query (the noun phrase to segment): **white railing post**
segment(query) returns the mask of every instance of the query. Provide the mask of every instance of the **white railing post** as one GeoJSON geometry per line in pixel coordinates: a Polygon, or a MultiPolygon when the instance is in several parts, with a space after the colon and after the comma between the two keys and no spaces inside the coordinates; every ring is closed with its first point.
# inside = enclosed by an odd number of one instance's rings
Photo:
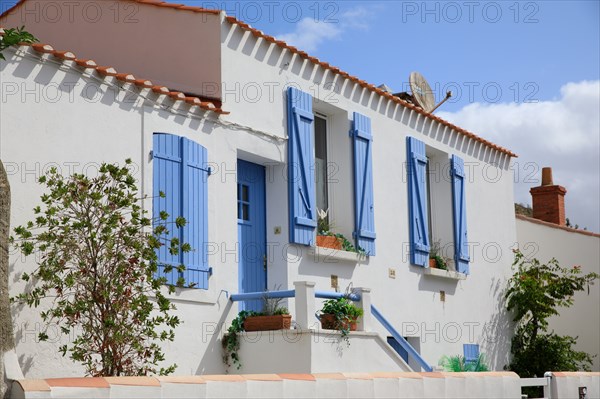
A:
{"type": "Polygon", "coordinates": [[[552,395],[552,372],[546,372],[544,375],[547,381],[547,385],[543,387],[544,393],[544,397],[550,399],[555,399],[552,395]]]}
{"type": "Polygon", "coordinates": [[[353,292],[360,295],[361,301],[357,302],[357,306],[363,310],[363,316],[359,320],[357,324],[357,331],[372,331],[372,325],[371,302],[371,289],[369,288],[360,287],[353,289],[353,292]]]}
{"type": "Polygon", "coordinates": [[[315,299],[315,282],[302,281],[294,282],[295,290],[295,319],[297,324],[300,329],[310,329],[310,326],[315,324],[314,319],[316,310],[315,299]]]}

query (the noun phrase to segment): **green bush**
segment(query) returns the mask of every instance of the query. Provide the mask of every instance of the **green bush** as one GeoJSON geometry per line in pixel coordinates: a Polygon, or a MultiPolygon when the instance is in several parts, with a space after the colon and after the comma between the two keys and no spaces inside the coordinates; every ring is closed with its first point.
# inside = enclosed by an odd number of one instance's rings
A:
{"type": "Polygon", "coordinates": [[[547,371],[573,371],[584,370],[589,371],[592,364],[592,357],[585,352],[577,351],[573,348],[577,341],[577,337],[561,336],[548,331],[548,317],[559,315],[559,308],[572,306],[574,293],[588,289],[599,276],[595,273],[581,274],[581,266],[574,266],[569,268],[561,267],[555,258],[544,264],[536,259],[527,259],[520,251],[515,251],[515,259],[513,265],[516,269],[515,274],[510,278],[506,294],[508,311],[513,311],[516,324],[516,331],[511,344],[512,360],[506,369],[516,372],[521,378],[540,377],[547,371]]]}

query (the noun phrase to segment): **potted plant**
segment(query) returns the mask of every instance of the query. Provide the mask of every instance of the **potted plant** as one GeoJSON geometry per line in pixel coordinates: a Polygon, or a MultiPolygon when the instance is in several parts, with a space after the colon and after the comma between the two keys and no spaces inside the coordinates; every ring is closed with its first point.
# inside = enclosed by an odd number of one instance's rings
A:
{"type": "Polygon", "coordinates": [[[322,247],[340,250],[342,249],[342,243],[337,236],[330,231],[332,226],[329,220],[328,214],[328,210],[317,209],[318,216],[317,227],[317,235],[316,244],[318,247],[322,247]]]}
{"type": "Polygon", "coordinates": [[[448,263],[449,259],[446,258],[441,255],[441,251],[440,240],[435,241],[431,247],[429,257],[429,268],[437,268],[443,270],[448,270],[448,263]]]}
{"type": "Polygon", "coordinates": [[[349,343],[347,337],[350,331],[356,331],[357,319],[363,315],[363,310],[352,303],[350,299],[345,296],[337,299],[333,299],[325,301],[321,310],[320,311],[319,319],[323,329],[334,330],[339,330],[341,333],[343,338],[349,343]]]}
{"type": "Polygon", "coordinates": [[[269,298],[265,295],[263,298],[264,306],[264,311],[260,313],[254,313],[245,318],[243,325],[245,331],[266,331],[275,330],[290,329],[291,325],[291,316],[287,308],[279,305],[284,298],[269,298]]]}

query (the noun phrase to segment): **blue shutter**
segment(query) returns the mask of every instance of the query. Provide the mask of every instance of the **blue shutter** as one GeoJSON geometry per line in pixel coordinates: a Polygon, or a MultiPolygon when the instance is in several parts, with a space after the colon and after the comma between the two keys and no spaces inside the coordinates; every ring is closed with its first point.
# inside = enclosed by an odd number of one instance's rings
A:
{"type": "Polygon", "coordinates": [[[353,140],[354,168],[355,219],[355,227],[354,236],[356,240],[356,245],[365,251],[367,255],[375,256],[375,245],[374,206],[372,162],[372,141],[371,122],[370,118],[355,112],[353,122],[353,128],[351,133],[353,140]]]}
{"type": "Polygon", "coordinates": [[[470,363],[476,363],[479,357],[479,351],[480,353],[479,345],[477,344],[463,344],[463,352],[465,360],[465,363],[469,364],[470,363]]]}
{"type": "Polygon", "coordinates": [[[314,163],[314,141],[312,103],[312,98],[309,94],[291,87],[287,91],[288,113],[288,180],[289,198],[290,242],[305,245],[313,245],[316,225],[315,184],[311,169],[314,163]]]}
{"type": "Polygon", "coordinates": [[[455,260],[456,270],[461,273],[469,274],[469,263],[470,259],[468,250],[467,231],[466,205],[465,190],[465,182],[464,163],[462,159],[452,154],[451,164],[453,203],[454,233],[454,238],[455,260]]]}
{"type": "MultiPolygon", "coordinates": [[[[157,251],[159,267],[157,277],[167,277],[167,284],[176,284],[178,277],[178,271],[174,270],[165,275],[164,268],[167,264],[175,267],[181,264],[179,255],[173,255],[169,253],[169,244],[164,241],[174,238],[181,239],[182,231],[175,224],[175,219],[182,215],[181,183],[182,179],[182,151],[180,137],[168,134],[156,133],[153,138],[153,218],[158,221],[161,210],[167,212],[169,216],[166,222],[170,234],[162,237],[162,241],[165,245],[161,246],[157,251]],[[160,198],[159,192],[165,193],[165,198],[160,198]]],[[[158,223],[165,223],[164,220],[158,223]]]]}
{"type": "Polygon", "coordinates": [[[207,163],[207,152],[204,147],[193,141],[182,137],[183,163],[182,195],[183,199],[183,217],[187,220],[183,229],[182,242],[189,243],[193,250],[182,254],[183,263],[186,267],[184,274],[186,284],[195,288],[208,289],[208,282],[209,272],[207,252],[208,232],[208,193],[207,189],[209,170],[207,163]]]}
{"type": "Polygon", "coordinates": [[[410,258],[413,265],[428,267],[429,251],[430,250],[428,232],[427,196],[426,185],[426,169],[427,161],[425,147],[424,143],[412,137],[407,137],[407,160],[409,217],[410,251],[410,258]]]}
{"type": "Polygon", "coordinates": [[[208,226],[207,219],[208,209],[207,178],[209,174],[206,149],[193,141],[174,135],[162,133],[155,133],[153,139],[153,218],[158,221],[161,210],[170,214],[166,222],[170,234],[162,238],[164,245],[159,248],[157,252],[159,266],[157,277],[167,277],[167,284],[177,284],[179,277],[184,277],[186,286],[208,289],[209,269],[207,259],[208,226]],[[192,248],[190,252],[173,255],[169,253],[168,241],[173,238],[178,238],[181,243],[189,243],[192,248]],[[182,264],[187,268],[182,274],[175,269],[165,275],[164,266],[176,267],[182,264]],[[175,219],[181,216],[186,219],[186,225],[182,228],[176,228],[175,219]],[[165,194],[165,198],[160,198],[161,191],[165,194]]]}

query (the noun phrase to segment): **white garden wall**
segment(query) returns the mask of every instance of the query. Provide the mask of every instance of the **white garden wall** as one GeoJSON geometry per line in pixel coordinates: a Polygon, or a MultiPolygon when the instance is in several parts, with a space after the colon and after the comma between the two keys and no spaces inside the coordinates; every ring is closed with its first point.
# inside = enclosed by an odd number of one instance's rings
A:
{"type": "Polygon", "coordinates": [[[520,399],[520,382],[517,374],[500,372],[494,373],[399,373],[387,372],[381,373],[260,374],[248,375],[218,375],[170,377],[132,377],[110,378],[25,380],[13,383],[12,398],[146,398],[150,399],[167,398],[346,398],[504,398],[520,399]]]}
{"type": "MultiPolygon", "coordinates": [[[[594,272],[600,275],[600,235],[589,232],[560,227],[552,224],[525,217],[518,216],[516,225],[519,245],[524,254],[530,258],[535,258],[542,262],[547,262],[554,257],[562,267],[580,266],[583,274],[594,272]]],[[[600,323],[600,282],[597,281],[589,290],[575,294],[574,299],[574,304],[571,308],[559,309],[560,315],[549,318],[549,329],[561,335],[568,335],[579,338],[575,349],[584,351],[593,356],[593,371],[600,371],[600,333],[598,327],[600,323]]]]}

